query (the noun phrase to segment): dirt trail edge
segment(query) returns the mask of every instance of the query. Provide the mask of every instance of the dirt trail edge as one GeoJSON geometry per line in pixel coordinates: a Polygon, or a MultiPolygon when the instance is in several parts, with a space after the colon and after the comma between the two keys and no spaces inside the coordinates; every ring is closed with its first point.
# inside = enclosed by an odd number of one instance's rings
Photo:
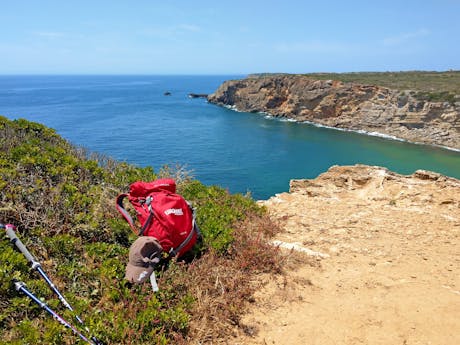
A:
{"type": "Polygon", "coordinates": [[[460,254],[459,245],[460,221],[460,181],[427,171],[419,171],[409,176],[396,174],[384,168],[358,165],[341,167],[335,166],[314,180],[291,180],[290,193],[279,194],[262,203],[268,208],[271,217],[278,220],[284,230],[276,239],[278,245],[295,247],[296,252],[306,252],[295,269],[289,271],[285,277],[266,277],[266,284],[257,294],[249,313],[241,320],[247,334],[233,340],[232,344],[387,344],[460,344],[460,254]]]}

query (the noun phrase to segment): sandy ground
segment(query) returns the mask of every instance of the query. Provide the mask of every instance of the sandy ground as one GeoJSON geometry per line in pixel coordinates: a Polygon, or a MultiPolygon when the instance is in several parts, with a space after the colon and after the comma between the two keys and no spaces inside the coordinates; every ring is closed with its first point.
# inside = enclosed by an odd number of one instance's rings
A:
{"type": "Polygon", "coordinates": [[[242,320],[246,334],[230,342],[234,344],[437,344],[460,344],[460,181],[427,172],[420,172],[410,176],[398,175],[378,167],[355,166],[351,167],[335,167],[314,180],[291,181],[291,193],[283,193],[263,202],[268,208],[271,216],[279,221],[284,230],[275,240],[307,249],[311,252],[296,257],[294,268],[284,276],[264,277],[266,284],[258,293],[249,313],[242,320]]]}

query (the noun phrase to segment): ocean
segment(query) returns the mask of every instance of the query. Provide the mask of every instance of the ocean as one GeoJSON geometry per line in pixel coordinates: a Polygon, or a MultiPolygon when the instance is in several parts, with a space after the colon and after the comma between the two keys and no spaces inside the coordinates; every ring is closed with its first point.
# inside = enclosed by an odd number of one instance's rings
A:
{"type": "Polygon", "coordinates": [[[60,135],[75,145],[141,166],[153,166],[156,172],[164,165],[174,166],[179,165],[192,172],[193,176],[207,185],[219,185],[234,193],[250,193],[254,199],[266,199],[277,193],[288,191],[290,178],[313,178],[324,172],[333,165],[365,164],[383,166],[401,174],[410,174],[419,169],[430,170],[460,179],[460,152],[426,145],[421,145],[356,133],[318,127],[308,124],[277,120],[261,114],[239,112],[207,103],[205,99],[188,97],[188,93],[213,93],[224,80],[241,78],[245,76],[0,76],[0,114],[10,119],[22,118],[41,123],[56,130],[60,135]]]}

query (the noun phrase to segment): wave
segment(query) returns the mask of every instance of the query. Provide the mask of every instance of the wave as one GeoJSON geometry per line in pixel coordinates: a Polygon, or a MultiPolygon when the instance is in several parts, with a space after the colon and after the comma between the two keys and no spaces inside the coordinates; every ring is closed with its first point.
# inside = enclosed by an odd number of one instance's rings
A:
{"type": "Polygon", "coordinates": [[[442,145],[424,143],[422,142],[415,142],[411,141],[391,135],[373,131],[359,130],[341,128],[330,126],[320,124],[309,121],[302,121],[298,123],[303,123],[317,127],[325,128],[330,129],[346,132],[351,132],[371,136],[378,137],[391,140],[410,143],[418,145],[424,145],[436,147],[456,152],[460,152],[460,149],[442,145]]]}
{"type": "Polygon", "coordinates": [[[236,106],[234,105],[224,105],[224,107],[230,110],[237,112],[243,112],[239,110],[238,110],[236,106]]]}

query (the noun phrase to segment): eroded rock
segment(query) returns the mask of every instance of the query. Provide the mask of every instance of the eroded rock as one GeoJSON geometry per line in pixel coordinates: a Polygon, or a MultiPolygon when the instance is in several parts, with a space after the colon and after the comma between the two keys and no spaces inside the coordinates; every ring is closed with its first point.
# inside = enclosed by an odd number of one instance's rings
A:
{"type": "Polygon", "coordinates": [[[252,77],[240,80],[233,80],[223,83],[216,92],[208,96],[208,101],[219,105],[232,106],[243,112],[264,112],[276,117],[283,117],[301,121],[307,121],[331,127],[379,133],[410,141],[437,145],[460,149],[460,107],[458,103],[452,104],[445,102],[428,102],[415,99],[411,94],[378,86],[366,85],[327,80],[315,80],[304,76],[290,75],[278,75],[274,76],[252,77]]]}

